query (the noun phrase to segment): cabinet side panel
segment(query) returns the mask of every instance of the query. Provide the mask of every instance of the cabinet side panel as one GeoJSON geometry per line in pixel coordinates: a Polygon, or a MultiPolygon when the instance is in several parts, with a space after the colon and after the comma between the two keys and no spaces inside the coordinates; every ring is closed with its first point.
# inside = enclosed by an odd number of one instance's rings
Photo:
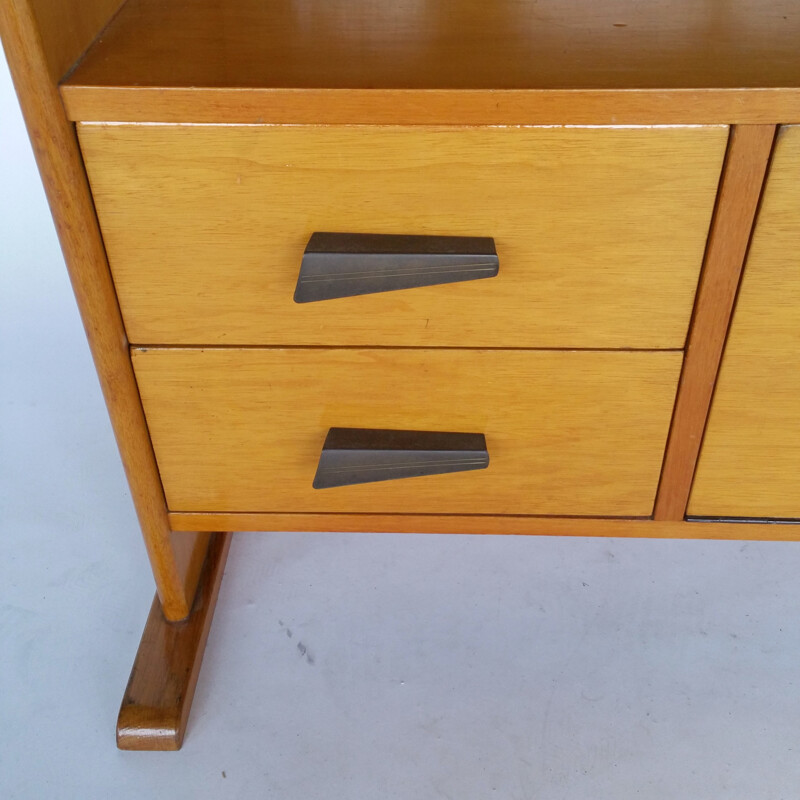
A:
{"type": "MultiPolygon", "coordinates": [[[[164,612],[168,619],[186,618],[192,603],[185,588],[196,581],[194,566],[198,558],[183,559],[190,574],[183,576],[172,540],[163,491],[130,360],[128,344],[73,126],[67,121],[54,80],[51,76],[42,38],[31,5],[25,0],[11,0],[0,4],[0,32],[77,301],[147,547],[164,612]]],[[[208,537],[199,536],[196,543],[203,553],[208,537]]]]}

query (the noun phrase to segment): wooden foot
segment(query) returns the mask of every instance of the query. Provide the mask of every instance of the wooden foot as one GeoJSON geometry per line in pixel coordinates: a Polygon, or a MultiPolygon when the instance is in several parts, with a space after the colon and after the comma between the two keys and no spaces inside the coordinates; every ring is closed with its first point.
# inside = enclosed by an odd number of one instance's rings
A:
{"type": "Polygon", "coordinates": [[[228,533],[215,533],[210,544],[190,616],[183,622],[169,622],[164,618],[158,598],[154,599],[122,703],[117,724],[117,746],[125,750],[177,750],[181,747],[207,638],[210,628],[232,535],[228,533]]]}

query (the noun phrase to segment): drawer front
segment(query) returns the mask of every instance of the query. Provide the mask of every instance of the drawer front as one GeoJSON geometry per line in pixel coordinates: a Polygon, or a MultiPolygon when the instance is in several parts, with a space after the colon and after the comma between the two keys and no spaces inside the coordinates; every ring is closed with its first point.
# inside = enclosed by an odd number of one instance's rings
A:
{"type": "Polygon", "coordinates": [[[350,349],[157,349],[134,349],[133,360],[170,510],[179,511],[255,512],[454,513],[646,516],[652,511],[681,363],[680,352],[594,352],[350,349]],[[311,487],[327,432],[334,427],[484,433],[490,458],[489,469],[316,490],[311,487]]]}
{"type": "Polygon", "coordinates": [[[723,359],[689,505],[689,514],[702,516],[800,518],[800,127],[786,127],[779,133],[723,359]]]}
{"type": "Polygon", "coordinates": [[[130,341],[141,344],[189,344],[649,348],[682,348],[684,343],[727,140],[727,127],[605,128],[306,126],[200,126],[80,124],[80,139],[130,341]],[[305,246],[313,232],[493,237],[500,260],[498,277],[296,305],[292,300],[305,246]]]}

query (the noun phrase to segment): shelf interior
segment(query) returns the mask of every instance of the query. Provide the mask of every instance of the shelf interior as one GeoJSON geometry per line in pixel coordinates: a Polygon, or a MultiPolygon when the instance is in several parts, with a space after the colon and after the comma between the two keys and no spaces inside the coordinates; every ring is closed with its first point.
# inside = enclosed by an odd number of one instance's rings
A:
{"type": "Polygon", "coordinates": [[[300,89],[620,89],[775,88],[800,86],[800,3],[792,0],[494,0],[189,0],[129,0],[65,81],[66,86],[107,87],[180,87],[300,89]]]}

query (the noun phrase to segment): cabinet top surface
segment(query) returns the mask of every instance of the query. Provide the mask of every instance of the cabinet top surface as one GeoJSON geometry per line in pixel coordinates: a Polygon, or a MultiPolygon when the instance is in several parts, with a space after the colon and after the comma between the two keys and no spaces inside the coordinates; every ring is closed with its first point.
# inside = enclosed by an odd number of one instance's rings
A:
{"type": "Polygon", "coordinates": [[[129,0],[64,83],[65,98],[109,88],[304,91],[312,90],[383,91],[556,91],[581,92],[646,90],[777,90],[794,94],[800,89],[800,2],[793,0],[437,0],[129,0]]]}

